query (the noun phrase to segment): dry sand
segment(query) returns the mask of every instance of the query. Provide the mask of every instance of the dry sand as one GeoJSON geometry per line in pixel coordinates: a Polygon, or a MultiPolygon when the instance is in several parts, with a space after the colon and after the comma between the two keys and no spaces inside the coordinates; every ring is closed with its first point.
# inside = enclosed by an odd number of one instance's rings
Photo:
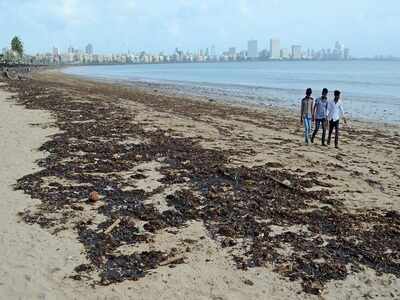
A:
{"type": "Polygon", "coordinates": [[[32,200],[21,192],[12,191],[17,179],[37,169],[34,161],[46,155],[35,150],[55,131],[29,125],[33,123],[45,123],[50,120],[49,115],[45,113],[28,111],[9,100],[11,95],[0,90],[0,130],[1,150],[0,159],[0,192],[1,196],[0,207],[1,236],[0,277],[0,299],[50,299],[49,294],[53,294],[53,299],[64,294],[61,287],[56,286],[62,282],[62,278],[71,268],[71,260],[80,255],[80,246],[76,243],[72,243],[66,248],[66,240],[58,239],[36,226],[31,226],[19,221],[17,213],[36,206],[40,202],[32,200]]]}
{"type": "MultiPolygon", "coordinates": [[[[187,263],[172,268],[160,267],[150,275],[136,282],[126,282],[105,287],[99,286],[93,288],[82,281],[75,281],[67,277],[73,273],[73,268],[86,260],[83,247],[77,240],[74,230],[67,230],[55,235],[37,225],[28,225],[20,221],[18,213],[27,209],[35,210],[40,203],[19,191],[14,191],[12,186],[18,178],[38,170],[34,161],[47,155],[36,150],[56,129],[46,127],[53,120],[47,112],[31,111],[15,105],[9,94],[0,89],[0,166],[1,215],[0,220],[0,299],[396,299],[400,299],[400,279],[386,274],[378,277],[373,270],[367,269],[363,272],[352,275],[343,281],[331,281],[321,296],[303,294],[300,283],[289,281],[268,268],[257,268],[242,272],[236,268],[224,249],[208,236],[202,223],[194,222],[175,235],[163,231],[155,236],[154,244],[146,245],[150,249],[169,250],[185,239],[198,240],[187,255],[187,263]]],[[[243,155],[232,160],[232,165],[244,164],[249,166],[271,162],[278,162],[288,169],[306,168],[317,171],[331,173],[334,192],[346,199],[346,206],[351,210],[376,207],[400,210],[400,192],[399,183],[400,165],[398,147],[381,143],[372,133],[383,128],[381,124],[365,129],[365,138],[354,138],[345,131],[341,151],[328,150],[317,145],[311,147],[303,146],[300,127],[295,126],[297,117],[290,115],[287,127],[275,128],[269,117],[275,111],[268,109],[255,111],[264,114],[264,119],[252,119],[246,116],[227,119],[203,114],[197,118],[189,117],[183,112],[175,111],[167,112],[150,105],[121,99],[121,105],[140,112],[136,118],[149,122],[148,130],[155,128],[171,129],[174,135],[181,136],[200,137],[203,147],[219,149],[232,148],[243,150],[243,155]],[[248,155],[249,149],[254,149],[256,156],[248,155]],[[228,127],[229,133],[219,130],[228,127]],[[267,123],[273,127],[263,127],[267,123]],[[367,140],[373,136],[375,140],[367,140]]],[[[149,167],[150,176],[138,186],[152,190],[157,187],[159,173],[149,167]]],[[[42,76],[41,80],[64,81],[73,86],[79,84],[75,79],[53,75],[42,76]]],[[[398,136],[398,126],[389,126],[384,130],[398,136]]],[[[365,123],[353,122],[353,127],[367,128],[365,123]]],[[[153,199],[162,207],[162,197],[153,199]]],[[[275,110],[282,114],[288,114],[283,110],[275,110]]],[[[86,83],[89,90],[93,83],[86,83]]]]}

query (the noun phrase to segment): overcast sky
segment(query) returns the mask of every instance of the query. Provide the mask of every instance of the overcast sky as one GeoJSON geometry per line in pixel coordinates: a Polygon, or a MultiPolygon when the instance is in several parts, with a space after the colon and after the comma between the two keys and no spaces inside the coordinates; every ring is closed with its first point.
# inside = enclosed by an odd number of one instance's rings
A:
{"type": "Polygon", "coordinates": [[[352,50],[354,56],[371,56],[377,54],[391,54],[400,57],[400,0],[220,0],[0,0],[0,47],[7,46],[12,36],[17,35],[21,37],[28,53],[50,51],[54,45],[64,51],[69,45],[83,49],[88,42],[92,43],[96,53],[135,51],[141,50],[171,52],[176,47],[186,50],[195,50],[215,45],[218,52],[232,46],[245,50],[248,39],[258,39],[260,48],[265,48],[270,37],[277,37],[281,39],[282,47],[289,47],[293,44],[300,44],[305,48],[313,48],[317,49],[331,47],[335,41],[339,40],[352,50]]]}

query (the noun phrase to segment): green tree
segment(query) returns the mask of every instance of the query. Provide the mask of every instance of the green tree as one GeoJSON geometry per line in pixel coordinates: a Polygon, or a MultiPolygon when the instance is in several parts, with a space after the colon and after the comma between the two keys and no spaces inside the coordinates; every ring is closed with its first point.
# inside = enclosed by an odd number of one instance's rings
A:
{"type": "Polygon", "coordinates": [[[16,36],[12,39],[11,44],[11,50],[15,52],[21,57],[22,57],[23,53],[23,44],[19,37],[16,36]]]}

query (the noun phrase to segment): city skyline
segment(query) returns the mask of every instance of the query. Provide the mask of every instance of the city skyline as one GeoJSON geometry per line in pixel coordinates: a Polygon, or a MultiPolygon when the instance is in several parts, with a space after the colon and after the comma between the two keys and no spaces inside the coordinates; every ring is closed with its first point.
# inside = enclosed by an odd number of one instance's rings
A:
{"type": "MultiPolygon", "coordinates": [[[[278,58],[282,56],[281,50],[289,50],[292,54],[293,47],[299,46],[303,49],[315,49],[311,47],[304,47],[301,45],[297,45],[282,44],[281,39],[276,37],[273,38],[260,40],[256,39],[248,40],[246,47],[239,51],[247,50],[247,52],[254,52],[249,55],[251,57],[256,57],[264,51],[272,54],[271,58],[278,58]],[[249,50],[250,44],[252,44],[253,51],[249,50]]],[[[33,55],[41,53],[48,53],[59,54],[62,52],[74,52],[75,49],[88,54],[94,54],[94,48],[93,44],[89,42],[77,47],[71,44],[64,49],[55,45],[52,46],[52,51],[47,51],[32,53],[24,52],[29,55],[33,55]]],[[[215,43],[211,43],[211,46],[207,47],[203,47],[196,49],[186,49],[179,47],[173,47],[173,51],[177,49],[182,49],[182,51],[187,52],[200,51],[205,49],[209,49],[211,55],[217,55],[229,52],[234,55],[240,48],[234,45],[232,45],[225,49],[218,47],[217,48],[215,43]]],[[[163,53],[172,52],[161,50],[150,51],[143,49],[136,50],[129,49],[126,51],[109,52],[99,51],[97,48],[96,54],[128,53],[132,52],[163,53]]],[[[10,48],[10,45],[6,45],[2,47],[3,51],[10,48]]],[[[339,42],[344,48],[344,44],[336,40],[336,46],[339,42]]],[[[324,47],[319,50],[328,49],[330,47],[324,47]]],[[[27,48],[25,44],[23,48],[27,48]]]]}
{"type": "MultiPolygon", "coordinates": [[[[335,42],[333,48],[324,48],[317,50],[310,48],[304,48],[300,45],[282,46],[279,38],[272,38],[265,43],[265,48],[261,48],[258,40],[251,40],[247,41],[247,49],[238,49],[235,47],[230,47],[224,51],[217,51],[215,45],[193,51],[176,49],[169,53],[160,51],[152,53],[144,51],[130,51],[118,53],[100,54],[95,51],[93,44],[89,43],[84,47],[76,48],[70,45],[65,51],[53,46],[52,50],[45,53],[38,53],[34,55],[25,55],[24,62],[43,64],[101,64],[160,63],[201,62],[223,62],[246,61],[285,60],[342,60],[365,59],[375,59],[382,60],[393,59],[397,60],[398,58],[391,56],[378,56],[367,58],[362,58],[352,57],[350,49],[345,47],[339,40],[335,42]]],[[[3,48],[2,53],[3,57],[9,57],[10,48],[3,48]]]]}
{"type": "MultiPolygon", "coordinates": [[[[313,50],[318,51],[328,50],[334,48],[326,47],[318,48],[306,47],[300,44],[293,44],[291,45],[282,43],[280,38],[273,38],[260,40],[254,39],[248,40],[246,46],[242,48],[235,46],[230,46],[227,48],[217,47],[212,42],[211,46],[201,47],[197,49],[187,49],[178,47],[174,47],[169,51],[160,50],[150,51],[143,49],[134,50],[128,49],[125,51],[109,52],[99,51],[96,48],[96,54],[110,55],[111,54],[142,53],[141,52],[156,54],[163,53],[172,53],[174,50],[179,49],[184,52],[196,53],[209,48],[210,55],[214,56],[229,53],[233,54],[245,51],[249,52],[249,43],[253,43],[253,47],[254,51],[248,56],[251,58],[256,58],[259,56],[269,56],[272,50],[274,55],[270,58],[275,59],[284,58],[282,59],[290,58],[296,49],[298,53],[296,59],[301,59],[301,51],[313,50]],[[267,54],[262,54],[266,52],[267,50],[267,54]]],[[[93,43],[86,43],[77,47],[74,45],[69,44],[69,46],[64,48],[53,45],[52,50],[33,53],[24,52],[32,56],[40,54],[53,53],[57,50],[57,54],[72,52],[70,49],[77,50],[83,53],[87,53],[88,46],[91,50],[89,54],[94,54],[93,47],[94,49],[93,43]]],[[[385,58],[396,58],[400,57],[390,54],[377,53],[370,56],[352,56],[352,58],[361,59],[378,58],[376,57],[385,58]]],[[[7,45],[0,45],[3,53],[10,48],[9,44],[7,45]]],[[[337,40],[335,44],[340,43],[348,52],[350,49],[337,40]]],[[[24,44],[25,50],[27,48],[24,44]]]]}
{"type": "MultiPolygon", "coordinates": [[[[222,62],[272,60],[348,60],[352,59],[349,48],[345,48],[339,41],[336,41],[333,48],[328,48],[317,50],[309,48],[304,50],[301,45],[293,45],[289,48],[281,48],[280,38],[271,38],[267,43],[266,48],[259,48],[259,40],[249,40],[247,43],[247,49],[237,51],[237,47],[229,47],[226,51],[220,52],[216,51],[215,44],[209,48],[202,49],[195,51],[184,51],[177,48],[171,53],[157,52],[159,53],[149,53],[144,51],[136,52],[101,54],[96,53],[92,44],[88,43],[83,50],[69,46],[66,52],[61,50],[57,47],[53,47],[51,52],[25,57],[25,61],[33,63],[48,64],[98,64],[119,63],[123,64],[132,63],[168,63],[191,62],[222,62]]],[[[3,48],[3,55],[7,55],[8,50],[3,48]]]]}
{"type": "MultiPolygon", "coordinates": [[[[257,40],[247,40],[247,49],[239,49],[235,47],[230,47],[224,51],[217,51],[215,45],[206,48],[194,50],[184,50],[176,48],[171,52],[162,52],[131,51],[116,53],[100,54],[94,50],[93,43],[88,43],[85,47],[77,48],[71,45],[65,50],[61,50],[57,47],[53,47],[50,51],[33,55],[25,55],[22,61],[29,63],[62,65],[61,64],[155,64],[159,63],[218,62],[253,61],[280,60],[350,60],[359,59],[396,60],[400,59],[392,56],[378,56],[366,58],[359,58],[351,56],[351,50],[339,41],[335,41],[333,48],[325,48],[319,49],[305,48],[300,45],[282,45],[279,38],[275,37],[261,43],[257,40]]],[[[7,47],[2,49],[2,56],[5,58],[16,57],[7,47]]]]}
{"type": "Polygon", "coordinates": [[[6,45],[13,35],[19,35],[24,42],[28,53],[47,52],[49,46],[54,45],[61,49],[65,49],[70,45],[84,47],[88,41],[95,45],[98,53],[120,53],[129,51],[166,52],[177,47],[181,49],[198,49],[218,41],[218,49],[226,49],[234,45],[240,49],[245,49],[247,40],[261,40],[269,36],[278,36],[283,44],[300,44],[305,48],[319,49],[336,40],[342,41],[356,57],[371,57],[377,55],[389,55],[400,56],[400,42],[392,38],[400,28],[400,2],[392,0],[388,0],[383,3],[376,0],[366,0],[323,2],[315,0],[304,2],[289,0],[283,3],[275,0],[266,1],[256,0],[233,0],[228,3],[224,1],[176,0],[167,1],[153,0],[143,2],[132,0],[105,1],[49,0],[28,0],[20,1],[0,0],[0,25],[6,29],[0,37],[0,45],[6,45]]]}

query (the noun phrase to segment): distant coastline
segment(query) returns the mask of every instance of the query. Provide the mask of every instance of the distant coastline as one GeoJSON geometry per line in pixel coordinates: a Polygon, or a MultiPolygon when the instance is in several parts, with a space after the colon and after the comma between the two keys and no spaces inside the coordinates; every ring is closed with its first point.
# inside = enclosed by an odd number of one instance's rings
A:
{"type": "Polygon", "coordinates": [[[21,64],[17,63],[0,63],[0,68],[14,68],[29,67],[58,69],[62,69],[70,67],[91,66],[113,66],[136,65],[160,65],[183,64],[209,64],[246,63],[271,62],[335,62],[342,63],[340,62],[359,61],[382,62],[396,62],[400,61],[400,58],[395,57],[391,58],[384,58],[380,59],[376,58],[353,58],[346,60],[342,60],[326,59],[322,60],[306,59],[274,59],[243,60],[227,61],[206,61],[202,62],[196,61],[163,62],[156,62],[146,63],[140,62],[118,63],[119,62],[111,63],[88,63],[56,64],[33,64],[25,63],[21,64]]]}
{"type": "MultiPolygon", "coordinates": [[[[117,63],[98,63],[76,64],[70,64],[50,65],[58,68],[63,68],[77,66],[104,66],[135,65],[160,65],[183,64],[215,64],[238,63],[247,63],[270,62],[337,62],[362,61],[367,61],[378,62],[382,61],[387,62],[396,62],[400,61],[400,58],[381,59],[373,58],[353,58],[348,60],[340,60],[328,59],[324,60],[302,59],[270,59],[248,60],[222,61],[206,61],[202,62],[196,61],[191,61],[169,62],[157,62],[145,63],[141,62],[117,63]]],[[[40,66],[45,66],[44,64],[40,66]]]]}

